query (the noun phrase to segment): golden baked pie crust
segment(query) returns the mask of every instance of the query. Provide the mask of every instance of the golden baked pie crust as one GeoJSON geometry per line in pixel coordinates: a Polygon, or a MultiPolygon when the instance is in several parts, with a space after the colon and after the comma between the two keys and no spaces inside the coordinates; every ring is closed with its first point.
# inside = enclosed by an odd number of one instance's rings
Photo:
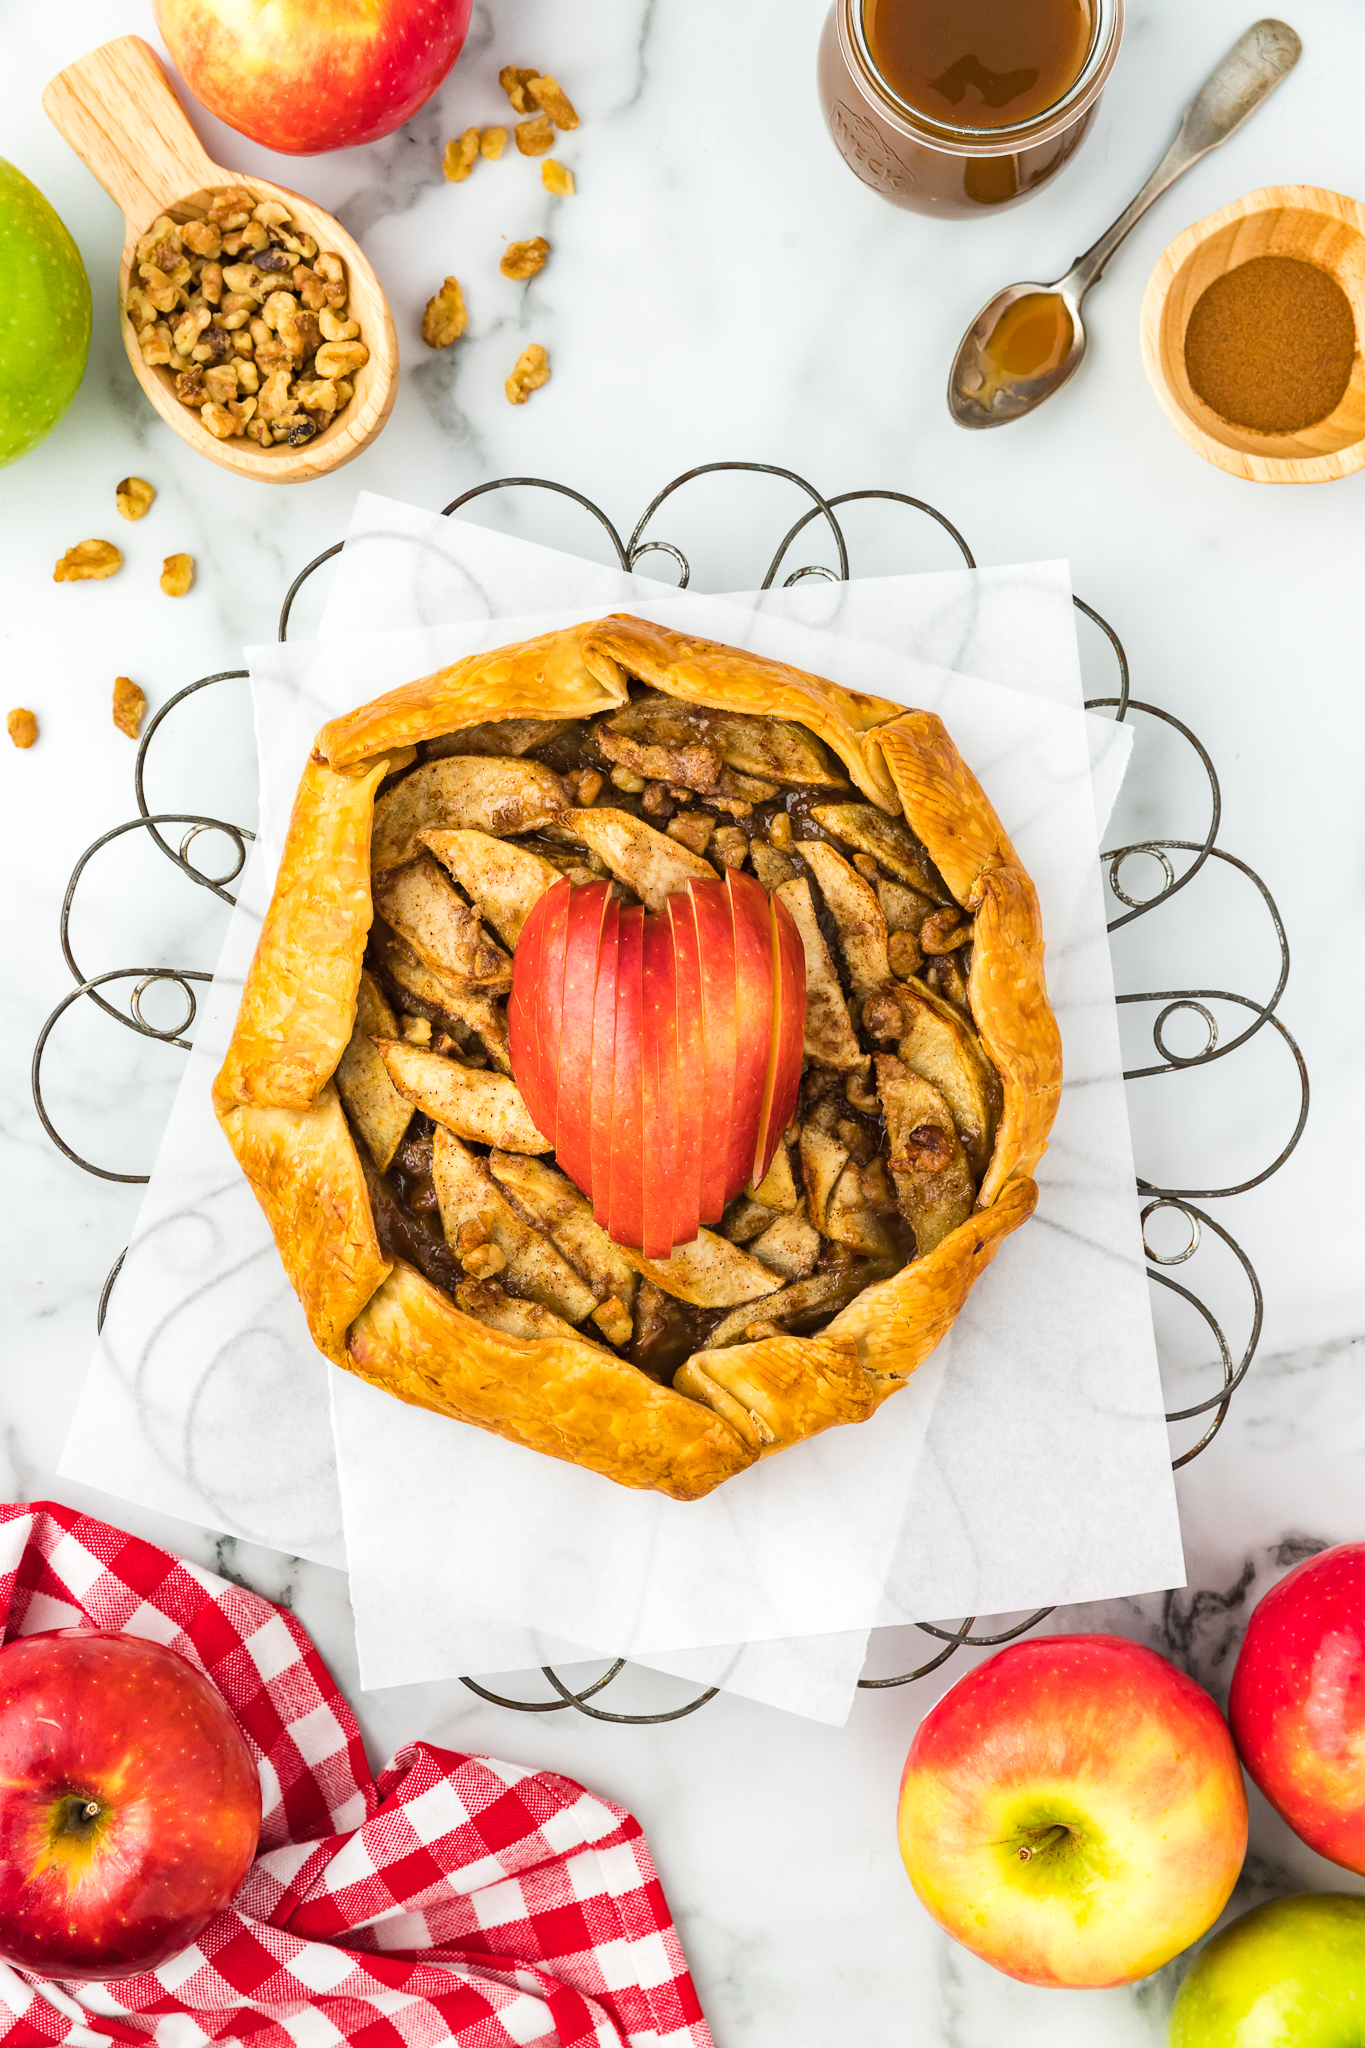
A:
{"type": "Polygon", "coordinates": [[[985,794],[937,717],[855,692],[782,663],[620,615],[469,657],[326,724],[300,786],[272,899],[213,1100],[221,1124],[262,1205],[320,1351],[377,1387],[629,1485],[695,1500],[761,1456],[834,1424],[863,1419],[912,1374],[945,1335],[979,1275],[1037,1202],[1034,1173],[1055,1114],[1061,1079],[1061,1042],[1047,997],[1036,893],[985,794]],[[582,1338],[512,1338],[468,1316],[410,1265],[383,1257],[358,1155],[331,1080],[353,1028],[357,990],[371,919],[369,848],[375,789],[415,744],[504,717],[589,718],[627,702],[629,678],[699,705],[796,721],[825,741],[866,799],[905,818],[975,927],[968,995],[978,1033],[1002,1081],[1003,1107],[975,1211],[930,1252],[865,1290],[813,1338],[779,1336],[695,1354],[676,1376],[691,1392],[661,1385],[622,1357],[582,1338]]]}

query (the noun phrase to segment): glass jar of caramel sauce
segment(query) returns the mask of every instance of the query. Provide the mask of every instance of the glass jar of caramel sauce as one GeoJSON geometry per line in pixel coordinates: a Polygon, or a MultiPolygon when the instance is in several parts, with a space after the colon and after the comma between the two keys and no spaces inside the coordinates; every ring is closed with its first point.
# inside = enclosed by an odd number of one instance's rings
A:
{"type": "Polygon", "coordinates": [[[1118,52],[1123,24],[1123,0],[834,0],[819,43],[818,86],[827,125],[844,159],[863,182],[905,209],[948,217],[968,217],[1019,202],[1038,190],[1074,154],[1089,126],[1118,52]]]}

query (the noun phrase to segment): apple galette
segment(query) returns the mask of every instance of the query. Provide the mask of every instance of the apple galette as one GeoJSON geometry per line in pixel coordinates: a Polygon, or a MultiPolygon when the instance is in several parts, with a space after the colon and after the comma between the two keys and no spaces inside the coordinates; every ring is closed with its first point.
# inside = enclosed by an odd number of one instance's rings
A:
{"type": "Polygon", "coordinates": [[[218,1118],[266,1214],[319,1351],[380,1389],[631,1485],[694,1500],[767,1454],[835,1424],[863,1420],[934,1350],[1005,1235],[1027,1219],[1060,1085],[1060,1041],[1046,994],[1037,896],[986,797],[938,720],[757,656],[619,615],[469,658],[326,725],[301,782],[272,899],[214,1096],[218,1118]]]}

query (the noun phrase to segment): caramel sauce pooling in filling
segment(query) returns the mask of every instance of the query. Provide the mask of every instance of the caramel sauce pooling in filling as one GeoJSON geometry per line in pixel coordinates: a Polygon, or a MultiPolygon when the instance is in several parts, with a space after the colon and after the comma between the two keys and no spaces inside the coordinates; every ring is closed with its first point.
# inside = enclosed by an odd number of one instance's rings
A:
{"type": "Polygon", "coordinates": [[[932,120],[961,128],[991,130],[1034,118],[1059,101],[1083,69],[1094,33],[1090,0],[863,0],[864,31],[873,61],[888,86],[903,101],[932,120]]]}

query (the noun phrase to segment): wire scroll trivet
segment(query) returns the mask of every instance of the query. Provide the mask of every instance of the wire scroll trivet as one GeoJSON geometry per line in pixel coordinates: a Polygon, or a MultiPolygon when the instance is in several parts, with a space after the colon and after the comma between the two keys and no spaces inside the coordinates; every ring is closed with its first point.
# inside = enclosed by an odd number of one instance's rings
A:
{"type": "MultiPolygon", "coordinates": [[[[1162,1186],[1137,1179],[1149,1278],[1187,1302],[1202,1318],[1217,1344],[1222,1383],[1206,1399],[1166,1415],[1169,1424],[1210,1416],[1197,1441],[1173,1460],[1175,1470],[1189,1463],[1212,1443],[1254,1358],[1263,1325],[1263,1295],[1255,1270],[1239,1243],[1199,1204],[1244,1194],[1280,1170],[1300,1140],[1309,1107],[1309,1082],[1302,1053],[1277,1013],[1291,965],[1288,944],[1276,905],[1264,883],[1245,863],[1216,844],[1221,818],[1221,792],[1212,760],[1194,733],[1171,713],[1131,696],[1127,655],[1113,627],[1077,597],[1074,605],[1106,637],[1118,665],[1118,694],[1087,700],[1087,711],[1112,710],[1117,722],[1136,714],[1157,721],[1189,745],[1208,777],[1211,810],[1203,839],[1145,839],[1102,852],[1109,889],[1124,909],[1107,926],[1112,933],[1157,909],[1187,887],[1212,860],[1236,870],[1260,894],[1279,945],[1280,968],[1273,992],[1263,1001],[1222,989],[1169,989],[1119,994],[1119,1005],[1160,1004],[1151,1028],[1157,1062],[1125,1071],[1129,1081],[1188,1071],[1228,1057],[1269,1026],[1290,1050],[1300,1081],[1300,1110],[1292,1134],[1268,1167],[1235,1185],[1205,1188],[1162,1186]],[[1164,1270],[1185,1264],[1199,1252],[1206,1229],[1229,1250],[1245,1278],[1252,1308],[1249,1337],[1237,1360],[1219,1319],[1197,1293],[1164,1270]],[[1150,1217],[1165,1210],[1186,1219],[1189,1241],[1174,1254],[1154,1251],[1145,1234],[1150,1217]],[[1154,858],[1164,878],[1159,889],[1147,898],[1130,893],[1122,880],[1125,865],[1137,854],[1154,858]],[[1197,1053],[1177,1054],[1167,1042],[1166,1025],[1179,1012],[1199,1017],[1207,1040],[1197,1053]],[[1245,1027],[1224,1041],[1209,1003],[1227,1003],[1250,1014],[1245,1027]],[[1178,869],[1172,855],[1190,857],[1178,869]]],[[[245,867],[250,830],[201,814],[151,814],[144,796],[145,763],[151,742],[171,712],[196,693],[222,681],[245,679],[247,670],[205,676],[174,695],[153,718],[140,742],[135,769],[137,816],[103,834],[83,853],[71,876],[61,912],[61,946],[76,985],[46,1020],[35,1047],[31,1072],[35,1105],[49,1137],[68,1159],[96,1177],[124,1183],[145,1182],[150,1176],[115,1172],[82,1159],[56,1131],[43,1102],[40,1068],[49,1037],[66,1010],[85,996],[134,1033],[188,1050],[197,1005],[192,984],[212,981],[208,972],[155,967],[114,969],[86,979],[72,952],[68,925],[76,890],[91,859],[110,843],[130,832],[146,830],[160,851],[190,879],[231,906],[230,885],[245,867]],[[159,984],[179,989],[186,1012],[173,1026],[156,1027],[142,1015],[142,997],[159,984]],[[197,837],[223,832],[236,851],[228,870],[211,876],[189,857],[197,837]],[[103,989],[133,981],[127,1013],[106,998],[103,989]],[[184,827],[178,848],[162,835],[161,826],[184,827]]],[[[977,566],[966,540],[940,511],[907,493],[882,489],[852,491],[828,499],[787,468],[750,462],[717,462],[688,471],[665,486],[645,509],[627,542],[600,507],[567,485],[536,477],[505,477],[470,489],[442,509],[449,516],[489,492],[532,487],[572,500],[597,520],[626,572],[653,553],[667,556],[677,566],[679,589],[690,583],[690,564],[682,551],[668,540],[645,537],[652,520],[672,494],[699,477],[718,472],[758,473],[786,479],[811,501],[777,548],[760,588],[771,589],[797,538],[818,519],[834,544],[838,571],[814,562],[786,574],[783,588],[810,576],[839,582],[850,576],[849,553],[836,509],[852,503],[883,501],[923,513],[950,535],[968,568],[977,566]]],[[[722,1689],[713,1685],[677,1709],[653,1714],[613,1713],[588,1703],[617,1678],[628,1660],[619,1658],[594,1682],[575,1692],[549,1667],[541,1667],[556,1697],[534,1702],[503,1697],[467,1676],[460,1682],[483,1699],[525,1714],[572,1709],[597,1720],[637,1726],[673,1721],[697,1711],[722,1689]]],[[[928,1675],[964,1646],[991,1647],[1019,1638],[1054,1610],[1045,1607],[993,1636],[973,1635],[974,1617],[966,1617],[955,1630],[918,1622],[917,1628],[943,1645],[928,1662],[902,1675],[858,1680],[863,1690],[896,1687],[928,1675]]],[[[284,642],[294,601],[306,580],[342,550],[339,542],[309,562],[291,584],[281,609],[278,638],[284,642]]],[[[124,1259],[122,1253],[105,1282],[98,1309],[99,1328],[124,1259]]]]}

